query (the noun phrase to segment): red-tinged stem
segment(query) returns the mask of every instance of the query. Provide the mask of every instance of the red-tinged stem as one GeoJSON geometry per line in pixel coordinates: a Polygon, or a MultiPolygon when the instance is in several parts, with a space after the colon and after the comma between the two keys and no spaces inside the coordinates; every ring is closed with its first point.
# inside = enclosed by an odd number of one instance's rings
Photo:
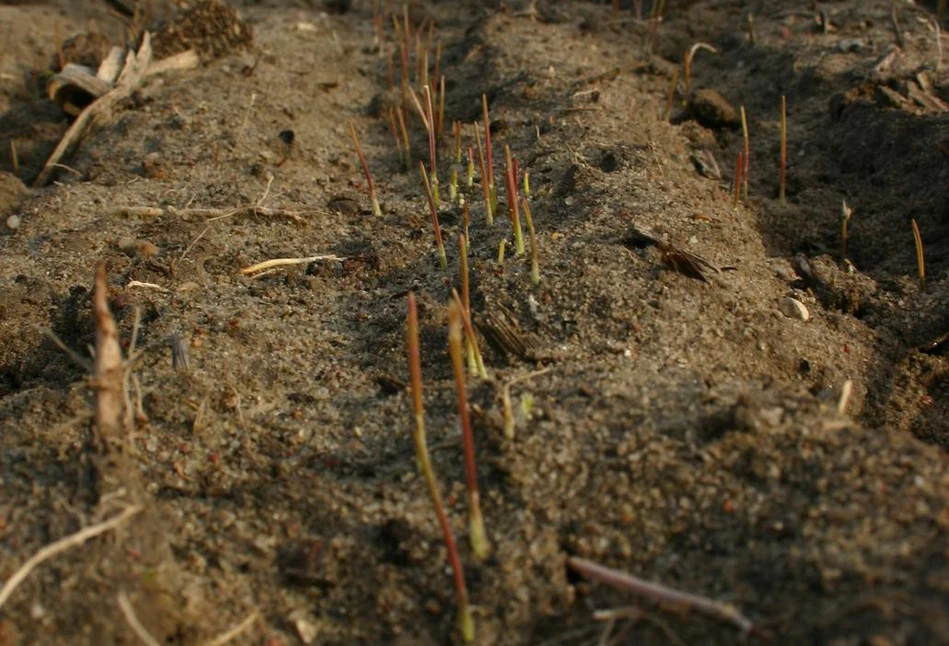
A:
{"type": "Polygon", "coordinates": [[[465,577],[455,541],[447,517],[437,481],[435,477],[425,437],[424,414],[422,395],[421,362],[419,341],[417,305],[414,293],[410,291],[408,301],[407,334],[409,367],[415,425],[413,435],[418,461],[421,468],[446,546],[449,563],[451,567],[459,606],[459,622],[464,640],[468,642],[474,641],[474,625],[468,604],[468,598],[465,577]]]}
{"type": "Polygon", "coordinates": [[[514,236],[516,253],[518,257],[522,257],[525,251],[518,207],[517,196],[517,185],[515,173],[515,165],[510,152],[509,146],[506,143],[504,148],[506,165],[506,183],[508,204],[512,230],[514,236]]]}
{"type": "Polygon", "coordinates": [[[464,448],[469,509],[469,538],[473,552],[480,561],[488,556],[488,548],[480,506],[480,498],[478,488],[473,435],[467,401],[462,345],[462,318],[460,304],[454,298],[448,305],[449,331],[449,349],[456,386],[459,414],[461,420],[464,448]]]}
{"type": "Polygon", "coordinates": [[[490,123],[487,98],[485,94],[482,94],[482,99],[483,119],[485,135],[485,153],[487,169],[487,177],[491,200],[492,207],[492,211],[496,210],[496,192],[493,165],[493,156],[490,127],[490,123]]]}
{"type": "Polygon", "coordinates": [[[369,168],[359,142],[355,127],[351,121],[349,127],[353,142],[360,162],[364,171],[370,196],[373,215],[378,217],[382,215],[381,209],[374,186],[369,168]]]}
{"type": "Polygon", "coordinates": [[[431,219],[432,221],[439,258],[442,268],[447,268],[447,258],[444,247],[432,190],[423,162],[419,161],[419,166],[429,206],[431,219]]]}
{"type": "Polygon", "coordinates": [[[780,142],[781,146],[780,160],[779,179],[780,184],[779,191],[779,198],[782,205],[786,205],[786,177],[787,155],[787,128],[786,105],[786,96],[782,95],[781,100],[780,142]]]}
{"type": "Polygon", "coordinates": [[[491,186],[487,179],[486,162],[477,121],[474,124],[475,137],[479,156],[479,162],[483,192],[485,203],[485,208],[486,222],[489,227],[493,226],[494,216],[493,218],[494,210],[492,204],[491,186]]]}

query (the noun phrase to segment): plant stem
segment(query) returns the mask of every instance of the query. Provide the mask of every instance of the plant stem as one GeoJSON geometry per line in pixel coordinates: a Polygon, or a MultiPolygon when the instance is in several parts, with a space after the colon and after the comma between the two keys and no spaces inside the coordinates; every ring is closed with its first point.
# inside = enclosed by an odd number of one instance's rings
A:
{"type": "Polygon", "coordinates": [[[745,109],[743,105],[740,108],[740,112],[743,135],[744,156],[743,161],[743,184],[744,198],[747,202],[749,195],[749,181],[750,159],[750,144],[748,127],[745,109]]]}
{"type": "Polygon", "coordinates": [[[494,210],[492,206],[491,188],[487,178],[486,161],[477,122],[474,123],[475,136],[479,157],[479,163],[481,176],[482,188],[485,204],[485,209],[486,223],[489,227],[493,226],[494,218],[493,219],[494,210]]]}
{"type": "Polygon", "coordinates": [[[921,293],[925,291],[925,267],[924,248],[918,224],[916,220],[912,219],[911,223],[914,237],[918,272],[921,293]]]}
{"type": "Polygon", "coordinates": [[[354,125],[351,121],[349,124],[350,131],[358,157],[364,171],[370,196],[373,215],[379,217],[382,213],[370,172],[369,168],[360,145],[354,125]]]}
{"type": "Polygon", "coordinates": [[[417,307],[414,293],[410,292],[408,298],[408,318],[407,323],[408,355],[415,427],[413,435],[417,456],[444,539],[454,580],[459,608],[459,624],[464,642],[472,642],[475,636],[474,625],[469,606],[465,578],[459,554],[450,528],[437,481],[433,470],[425,436],[424,413],[422,397],[421,363],[419,341],[417,307]]]}
{"type": "Polygon", "coordinates": [[[744,158],[743,152],[738,152],[737,154],[735,170],[734,192],[733,201],[733,208],[737,208],[741,197],[742,179],[744,164],[743,162],[744,158]]]}
{"type": "Polygon", "coordinates": [[[494,177],[493,164],[493,157],[491,137],[491,132],[487,99],[485,94],[482,94],[483,121],[485,134],[485,154],[487,169],[488,186],[490,197],[492,214],[497,211],[497,196],[494,177]]]}
{"type": "Polygon", "coordinates": [[[448,305],[449,333],[449,347],[454,376],[463,436],[469,510],[469,538],[475,557],[482,561],[489,553],[480,506],[480,498],[478,489],[473,435],[468,408],[462,352],[462,329],[460,305],[454,298],[448,305]]]}
{"type": "Polygon", "coordinates": [[[430,186],[424,163],[420,161],[419,166],[428,202],[440,262],[443,269],[447,269],[447,258],[444,247],[436,208],[433,196],[432,187],[430,186]]]}
{"type": "Polygon", "coordinates": [[[782,206],[787,205],[786,196],[786,178],[787,156],[787,128],[786,105],[786,96],[782,94],[781,101],[780,134],[781,151],[780,155],[779,180],[780,184],[779,191],[779,199],[782,206]]]}
{"type": "Polygon", "coordinates": [[[532,285],[537,286],[540,282],[540,278],[538,254],[538,246],[536,233],[529,205],[526,197],[522,197],[521,202],[527,222],[530,239],[531,261],[531,271],[530,273],[532,285]]]}
{"type": "Polygon", "coordinates": [[[504,149],[506,165],[506,173],[505,177],[506,181],[507,196],[512,232],[514,236],[516,255],[521,258],[525,252],[522,230],[520,222],[519,211],[517,199],[517,188],[514,163],[510,151],[509,147],[506,143],[504,149]]]}

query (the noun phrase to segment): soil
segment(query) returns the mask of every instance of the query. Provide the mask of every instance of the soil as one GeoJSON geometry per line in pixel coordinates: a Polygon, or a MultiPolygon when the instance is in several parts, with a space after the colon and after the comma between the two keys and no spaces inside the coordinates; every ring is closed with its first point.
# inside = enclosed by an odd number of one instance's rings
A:
{"type": "MultiPolygon", "coordinates": [[[[462,121],[465,147],[487,96],[498,178],[505,144],[529,176],[541,281],[532,285],[529,262],[514,253],[502,185],[498,220],[487,227],[478,173],[469,195],[472,314],[486,338],[503,318],[524,346],[483,343],[489,379],[468,379],[483,509],[492,555],[479,563],[468,548],[462,446],[447,341],[448,282],[459,284],[460,207],[445,200],[439,214],[450,266],[440,268],[419,173],[403,170],[386,117],[400,92],[388,88],[388,53],[397,52],[388,1],[376,24],[372,3],[247,2],[237,4],[242,22],[216,5],[152,8],[162,55],[196,46],[203,57],[199,68],[150,77],[112,119],[99,123],[46,187],[29,188],[70,123],[42,88],[59,61],[58,41],[89,32],[121,44],[130,28],[111,3],[0,3],[0,508],[0,579],[5,580],[38,549],[135,503],[144,509],[118,528],[40,564],[0,608],[0,644],[140,644],[117,600],[122,596],[158,644],[202,644],[259,613],[230,644],[439,644],[460,642],[444,543],[414,456],[405,336],[406,294],[418,295],[428,441],[459,545],[481,644],[595,644],[605,630],[592,611],[633,605],[641,610],[617,644],[733,644],[745,638],[731,625],[612,590],[567,571],[566,557],[575,555],[736,607],[782,644],[949,644],[949,363],[949,74],[929,7],[885,1],[669,1],[661,25],[636,17],[634,7],[569,1],[411,3],[414,26],[434,25],[446,82],[445,124],[462,121]],[[84,357],[95,340],[90,289],[99,260],[109,269],[110,302],[127,350],[140,312],[133,371],[142,403],[122,453],[103,456],[92,432],[96,381],[46,333],[84,357]],[[741,105],[747,112],[750,147],[749,197],[734,205],[735,161],[744,144],[733,115],[741,105]],[[375,218],[347,127],[358,131],[384,210],[375,218]],[[787,200],[779,200],[780,97],[787,97],[787,200]],[[239,271],[262,260],[337,255],[248,277],[239,271]],[[681,77],[671,104],[668,91],[688,49],[698,41],[716,49],[695,51],[689,89],[681,77]],[[504,437],[500,398],[505,383],[511,385],[517,434],[504,437]],[[911,221],[925,243],[926,283],[920,286],[911,221]],[[843,256],[841,216],[844,201],[852,211],[843,256]],[[219,13],[188,25],[187,11],[219,13]],[[212,220],[194,208],[221,209],[212,220]]],[[[425,133],[412,109],[409,124],[414,162],[428,159],[425,133]]],[[[453,143],[446,124],[439,165],[445,196],[453,143]]]]}

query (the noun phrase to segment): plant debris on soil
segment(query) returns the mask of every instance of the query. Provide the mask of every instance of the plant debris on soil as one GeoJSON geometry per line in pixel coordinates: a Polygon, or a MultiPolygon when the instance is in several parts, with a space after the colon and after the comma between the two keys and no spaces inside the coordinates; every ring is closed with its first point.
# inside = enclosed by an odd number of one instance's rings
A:
{"type": "Polygon", "coordinates": [[[949,69],[938,2],[759,0],[584,1],[129,1],[0,3],[0,590],[0,644],[460,644],[453,572],[415,455],[406,340],[407,296],[416,294],[428,447],[465,573],[478,644],[815,644],[852,645],[949,644],[949,69]],[[74,118],[47,96],[47,81],[71,61],[95,70],[113,46],[139,52],[149,33],[154,62],[192,50],[195,64],[145,75],[95,119],[68,153],[40,175],[74,118]],[[448,340],[448,305],[461,283],[458,235],[467,240],[471,316],[489,378],[468,374],[467,389],[488,558],[475,559],[468,538],[465,456],[448,340]],[[494,225],[486,223],[481,171],[466,177],[475,124],[492,138],[498,191],[494,225]],[[529,251],[518,256],[508,212],[513,187],[530,203],[529,251]],[[438,164],[407,87],[421,97],[428,81],[438,164]],[[615,588],[568,568],[568,561],[651,590],[653,597],[615,588]],[[779,199],[781,97],[787,104],[787,203],[779,199]],[[432,218],[418,162],[437,174],[441,202],[432,218]],[[741,108],[748,118],[747,196],[735,160],[744,158],[741,108]],[[435,251],[433,223],[446,241],[447,269],[435,251]],[[452,169],[468,210],[448,197],[452,169]],[[374,216],[366,180],[370,171],[382,211],[374,216]],[[410,149],[397,149],[399,116],[405,121],[410,149]],[[707,45],[691,62],[685,87],[683,64],[697,42],[707,45]],[[107,359],[89,351],[115,336],[107,359]],[[453,123],[460,122],[462,158],[456,158],[453,123]],[[350,124],[358,135],[367,173],[355,152],[350,124]],[[918,275],[915,225],[926,274],[918,275]]]}

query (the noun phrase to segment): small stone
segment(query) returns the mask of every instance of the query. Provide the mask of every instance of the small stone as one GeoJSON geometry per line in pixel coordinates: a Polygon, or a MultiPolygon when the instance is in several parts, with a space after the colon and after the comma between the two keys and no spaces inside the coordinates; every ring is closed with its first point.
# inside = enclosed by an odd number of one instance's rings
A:
{"type": "Polygon", "coordinates": [[[10,230],[14,230],[18,229],[21,223],[21,216],[13,214],[9,216],[6,220],[6,225],[10,230]]]}
{"type": "Polygon", "coordinates": [[[689,106],[692,116],[702,125],[713,129],[725,127],[736,128],[741,124],[738,111],[715,89],[701,89],[694,92],[689,98],[689,106]]]}
{"type": "Polygon", "coordinates": [[[805,321],[809,320],[810,316],[809,311],[803,303],[796,299],[787,296],[786,298],[782,299],[779,305],[780,311],[786,316],[790,318],[805,321]]]}

